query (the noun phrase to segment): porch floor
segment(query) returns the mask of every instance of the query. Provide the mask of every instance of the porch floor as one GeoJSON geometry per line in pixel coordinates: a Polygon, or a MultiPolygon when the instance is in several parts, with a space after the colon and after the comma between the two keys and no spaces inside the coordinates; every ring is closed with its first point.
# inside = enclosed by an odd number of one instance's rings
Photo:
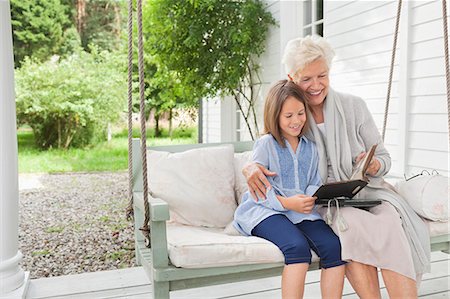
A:
{"type": "MultiPolygon", "coordinates": [[[[31,280],[26,299],[47,298],[153,298],[151,285],[142,267],[134,267],[125,269],[81,274],[31,280]]],[[[171,292],[171,298],[259,298],[281,298],[280,283],[280,277],[274,277],[207,287],[171,292]]],[[[440,252],[432,252],[432,258],[431,273],[424,275],[419,291],[419,297],[429,299],[450,298],[450,255],[440,252]]],[[[320,298],[320,270],[308,272],[306,280],[305,298],[320,298]]],[[[346,279],[344,287],[344,298],[358,298],[346,279]]],[[[388,298],[387,292],[381,279],[381,290],[383,298],[388,298]]]]}

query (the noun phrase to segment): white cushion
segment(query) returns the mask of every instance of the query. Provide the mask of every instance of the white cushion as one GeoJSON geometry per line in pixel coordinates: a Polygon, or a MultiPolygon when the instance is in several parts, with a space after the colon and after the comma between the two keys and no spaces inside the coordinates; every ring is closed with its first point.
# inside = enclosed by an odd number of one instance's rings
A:
{"type": "Polygon", "coordinates": [[[421,175],[407,181],[397,182],[396,187],[399,193],[411,206],[417,214],[427,219],[435,221],[448,221],[449,219],[448,209],[449,199],[449,187],[448,178],[440,175],[421,175]]]}
{"type": "Polygon", "coordinates": [[[241,202],[242,196],[248,189],[247,182],[243,174],[242,175],[242,170],[245,165],[252,161],[252,151],[248,151],[240,153],[235,153],[234,156],[234,161],[235,181],[235,194],[238,204],[241,202]]]}
{"type": "MultiPolygon", "coordinates": [[[[173,223],[167,224],[167,234],[169,257],[172,264],[178,267],[189,268],[215,267],[248,264],[269,263],[284,262],[284,258],[282,253],[277,246],[263,238],[231,235],[227,235],[223,229],[185,226],[173,223]]],[[[317,261],[318,258],[313,251],[313,261],[317,261]]]]}
{"type": "Polygon", "coordinates": [[[169,205],[171,221],[187,225],[224,228],[233,218],[234,212],[237,206],[234,196],[234,176],[233,159],[234,149],[232,145],[224,145],[224,146],[201,148],[178,153],[173,153],[149,150],[147,158],[149,187],[154,197],[164,199],[169,205]]]}
{"type": "Polygon", "coordinates": [[[425,219],[425,222],[429,230],[430,236],[431,237],[437,236],[450,234],[450,223],[448,222],[444,222],[430,221],[425,219]]]}

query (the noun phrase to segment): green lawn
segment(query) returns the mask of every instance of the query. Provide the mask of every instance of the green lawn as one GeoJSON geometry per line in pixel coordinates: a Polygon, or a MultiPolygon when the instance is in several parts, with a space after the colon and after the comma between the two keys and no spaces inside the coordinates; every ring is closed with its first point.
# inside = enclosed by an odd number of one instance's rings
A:
{"type": "MultiPolygon", "coordinates": [[[[110,142],[104,142],[88,148],[63,150],[59,149],[40,150],[35,146],[33,133],[28,130],[18,130],[19,173],[34,173],[75,172],[110,171],[126,170],[128,166],[128,144],[126,132],[114,135],[110,142]]],[[[196,134],[190,134],[195,129],[189,129],[188,132],[175,131],[173,140],[168,137],[158,138],[148,137],[147,142],[147,146],[159,145],[180,144],[197,143],[196,134]]]]}

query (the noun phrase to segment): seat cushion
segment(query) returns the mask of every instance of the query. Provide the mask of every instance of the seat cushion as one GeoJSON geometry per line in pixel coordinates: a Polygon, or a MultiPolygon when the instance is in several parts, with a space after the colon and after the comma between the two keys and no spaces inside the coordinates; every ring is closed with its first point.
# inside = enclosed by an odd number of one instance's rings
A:
{"type": "Polygon", "coordinates": [[[223,228],[232,221],[237,204],[235,199],[234,188],[235,179],[234,168],[234,149],[232,145],[199,148],[176,153],[148,150],[148,177],[149,187],[154,197],[164,199],[169,205],[171,221],[188,225],[223,228]]]}
{"type": "MultiPolygon", "coordinates": [[[[238,235],[227,235],[223,229],[216,228],[196,227],[189,226],[172,223],[167,224],[167,233],[169,257],[172,264],[178,267],[189,268],[193,268],[216,267],[248,264],[269,263],[284,262],[284,258],[282,253],[277,246],[270,242],[261,238],[255,237],[249,237],[238,235]]],[[[317,256],[313,251],[313,261],[319,261],[317,256]]]]}
{"type": "Polygon", "coordinates": [[[429,230],[431,238],[432,237],[450,234],[450,224],[449,222],[445,222],[431,221],[425,219],[425,222],[429,230]]]}

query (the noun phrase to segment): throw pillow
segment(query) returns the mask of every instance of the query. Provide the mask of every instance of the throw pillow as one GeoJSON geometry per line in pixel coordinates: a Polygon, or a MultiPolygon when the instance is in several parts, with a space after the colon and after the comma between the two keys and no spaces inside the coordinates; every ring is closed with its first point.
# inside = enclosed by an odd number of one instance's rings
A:
{"type": "Polygon", "coordinates": [[[441,175],[421,175],[406,181],[397,182],[396,187],[400,195],[409,203],[416,213],[423,217],[433,221],[448,221],[449,219],[448,209],[449,199],[449,185],[448,178],[441,175]]]}
{"type": "Polygon", "coordinates": [[[224,145],[226,146],[209,147],[194,149],[178,153],[173,153],[148,150],[148,177],[149,187],[154,196],[165,200],[169,205],[171,221],[187,225],[224,228],[233,218],[234,212],[237,206],[234,196],[234,185],[235,179],[234,175],[233,160],[234,149],[232,145],[224,145]]]}

